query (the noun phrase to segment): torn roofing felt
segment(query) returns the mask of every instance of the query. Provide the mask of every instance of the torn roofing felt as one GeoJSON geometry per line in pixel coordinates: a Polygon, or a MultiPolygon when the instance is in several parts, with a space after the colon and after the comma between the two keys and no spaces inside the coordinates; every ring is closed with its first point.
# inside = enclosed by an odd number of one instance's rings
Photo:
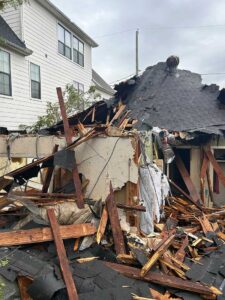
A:
{"type": "Polygon", "coordinates": [[[208,86],[202,84],[202,80],[200,75],[189,71],[169,68],[167,63],[160,62],[152,67],[148,67],[140,77],[135,77],[119,84],[114,88],[117,90],[115,103],[121,100],[127,105],[127,109],[131,109],[131,116],[138,119],[140,128],[157,126],[161,128],[166,128],[172,131],[195,131],[211,133],[216,133],[220,130],[225,130],[225,111],[217,98],[220,94],[218,86],[213,84],[208,86]]]}

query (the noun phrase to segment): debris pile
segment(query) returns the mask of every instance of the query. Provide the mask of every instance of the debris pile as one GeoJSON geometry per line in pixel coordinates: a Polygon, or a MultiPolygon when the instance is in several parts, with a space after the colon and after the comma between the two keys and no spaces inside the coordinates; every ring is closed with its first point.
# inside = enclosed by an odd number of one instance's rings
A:
{"type": "MultiPolygon", "coordinates": [[[[188,189],[189,194],[165,176],[158,166],[148,160],[139,133],[132,129],[137,120],[129,118],[125,105],[107,107],[104,102],[100,102],[80,114],[67,118],[61,91],[57,89],[63,122],[45,130],[46,134],[57,134],[61,139],[65,139],[65,148],[54,145],[52,153],[0,177],[0,279],[3,299],[44,300],[56,299],[93,299],[225,299],[225,225],[224,220],[225,208],[207,208],[198,195],[181,159],[175,150],[172,156],[188,189]],[[38,176],[41,183],[41,189],[29,186],[29,180],[38,176]]],[[[204,166],[211,162],[217,168],[209,151],[207,149],[204,166]]],[[[201,174],[205,177],[206,167],[201,174]]],[[[219,178],[223,177],[219,169],[219,178]]]]}

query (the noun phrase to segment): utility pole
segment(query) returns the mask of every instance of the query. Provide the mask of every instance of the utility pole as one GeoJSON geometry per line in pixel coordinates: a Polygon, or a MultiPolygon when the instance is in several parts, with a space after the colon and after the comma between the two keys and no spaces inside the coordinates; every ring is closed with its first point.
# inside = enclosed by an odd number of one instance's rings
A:
{"type": "Polygon", "coordinates": [[[139,70],[139,29],[137,29],[136,32],[136,76],[138,76],[139,70]]]}

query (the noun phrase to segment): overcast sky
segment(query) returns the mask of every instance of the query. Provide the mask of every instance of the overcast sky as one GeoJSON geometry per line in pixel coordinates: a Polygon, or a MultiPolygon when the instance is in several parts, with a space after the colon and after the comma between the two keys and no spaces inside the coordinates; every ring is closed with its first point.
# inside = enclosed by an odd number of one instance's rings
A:
{"type": "MultiPolygon", "coordinates": [[[[179,68],[186,69],[199,73],[225,73],[225,0],[219,0],[103,0],[52,0],[55,5],[60,9],[74,22],[99,43],[99,48],[93,49],[93,67],[106,81],[110,83],[134,73],[135,71],[135,29],[140,28],[139,40],[140,44],[140,70],[144,70],[148,66],[153,65],[160,61],[165,61],[167,57],[173,54],[178,55],[180,59],[180,63],[179,68]]],[[[225,75],[219,75],[203,76],[203,81],[209,83],[216,83],[221,86],[225,86],[225,75]]]]}

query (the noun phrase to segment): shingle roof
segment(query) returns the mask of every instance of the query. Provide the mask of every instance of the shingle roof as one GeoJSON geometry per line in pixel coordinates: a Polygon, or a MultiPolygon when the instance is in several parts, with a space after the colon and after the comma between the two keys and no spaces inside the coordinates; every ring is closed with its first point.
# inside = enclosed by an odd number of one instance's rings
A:
{"type": "Polygon", "coordinates": [[[96,71],[92,69],[92,79],[96,86],[107,93],[113,96],[115,92],[110,86],[96,71]]]}
{"type": "Polygon", "coordinates": [[[0,16],[0,37],[2,41],[3,44],[4,42],[6,46],[10,46],[15,48],[15,49],[19,50],[25,54],[31,54],[31,52],[28,48],[27,50],[25,43],[20,40],[20,39],[15,33],[12,29],[7,23],[1,15],[0,16]]]}
{"type": "Polygon", "coordinates": [[[225,110],[221,108],[218,98],[219,92],[219,87],[215,85],[206,86],[202,84],[201,75],[188,71],[179,69],[174,72],[169,72],[166,63],[159,63],[154,66],[148,68],[141,76],[137,78],[134,86],[130,87],[128,84],[122,88],[118,86],[117,99],[121,99],[127,104],[127,108],[132,110],[132,116],[138,118],[140,126],[146,125],[159,127],[177,131],[207,131],[211,132],[218,129],[225,129],[225,110]]]}

